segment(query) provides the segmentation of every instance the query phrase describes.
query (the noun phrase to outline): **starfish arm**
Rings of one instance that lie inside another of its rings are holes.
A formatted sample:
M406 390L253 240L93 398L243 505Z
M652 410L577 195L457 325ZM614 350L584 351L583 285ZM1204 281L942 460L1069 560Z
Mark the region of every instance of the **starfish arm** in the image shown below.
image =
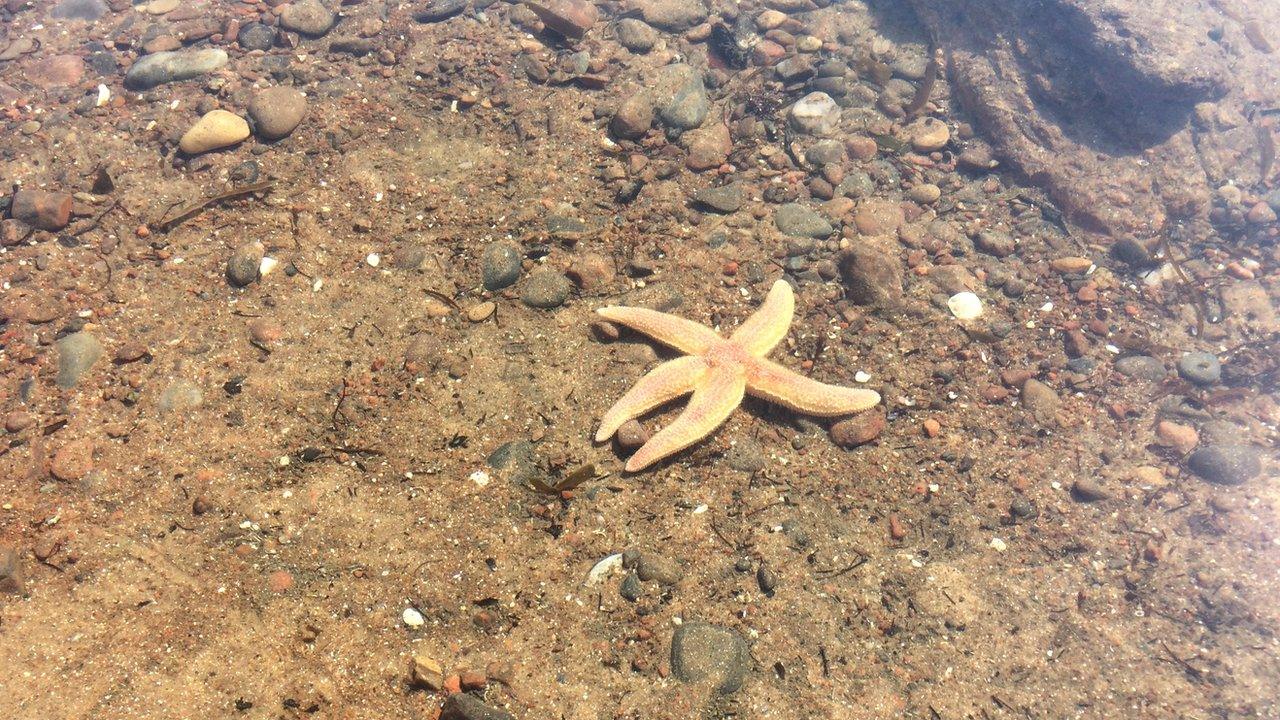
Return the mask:
M880 402L880 395L874 391L826 384L811 379L794 372L781 365L767 360L757 359L748 364L747 379L747 393L804 414L825 417L850 414L871 408Z
M794 314L795 299L791 286L784 280L778 280L774 284L760 308L739 326L731 336L730 341L739 345L754 357L763 357L770 351L786 336Z
M717 366L706 372L696 387L686 408L677 419L657 433L626 462L625 471L636 472L686 448L704 438L722 424L740 403L744 395L747 379L739 366Z
M595 437L596 442L601 442L611 437L622 424L695 389L696 384L701 380L707 368L706 362L699 356L683 356L660 364L642 378L605 413Z
M672 315L644 308L613 306L598 309L597 313L609 320L629 327L687 354L698 355L705 353L711 346L724 341L715 331L701 324Z

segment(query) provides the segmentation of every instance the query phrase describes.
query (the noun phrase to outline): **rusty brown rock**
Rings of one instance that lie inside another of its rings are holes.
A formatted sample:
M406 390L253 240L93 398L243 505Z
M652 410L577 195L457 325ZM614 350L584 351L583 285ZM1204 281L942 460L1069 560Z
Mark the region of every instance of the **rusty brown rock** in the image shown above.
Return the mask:
M850 448L868 443L879 437L885 429L887 423L884 413L876 410L872 410L837 422L830 427L829 434L833 442L841 447Z
M74 200L70 194L46 191L30 188L22 188L13 196L11 214L16 219L35 228L50 231L56 231L66 226L69 222Z
M70 442L63 446L55 453L50 466L50 472L57 479L65 481L73 481L78 480L89 474L93 469L93 455L94 447L92 441L85 439L78 439Z

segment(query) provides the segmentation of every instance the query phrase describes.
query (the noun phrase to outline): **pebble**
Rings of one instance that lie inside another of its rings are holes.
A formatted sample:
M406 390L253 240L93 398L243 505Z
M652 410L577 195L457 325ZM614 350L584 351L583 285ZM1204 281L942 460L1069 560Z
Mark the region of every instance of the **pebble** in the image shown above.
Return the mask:
M91 368L103 355L103 345L85 330L67 335L58 340L56 344L58 351L58 371L56 383L59 388L68 389L74 386L83 374Z
M945 147L950 141L950 131L947 125L939 119L931 117L918 119L905 129L915 151L925 153L937 151Z
M520 296L523 303L531 307L545 309L550 309L558 307L566 301L572 290L572 283L560 272L548 269L544 269L532 273L522 288Z
M722 694L730 694L740 689L746 677L750 662L750 657L746 643L736 631L718 626L692 620L679 626L673 634L671 648L671 669L676 678L687 683L709 684Z
M216 48L208 48L197 50L186 50L163 52L148 55L140 59L129 68L125 78L125 84L129 89L140 90L150 89L162 84L194 78L220 68L228 62L228 55L224 50Z
M442 690L444 683L444 672L441 663L435 659L424 655L413 655L410 660L409 676L411 685L434 691Z
M636 563L635 570L640 580L647 582L654 581L660 584L669 586L677 584L684 576L684 570L678 562L653 553L644 553L639 556Z
M510 243L502 242L495 242L487 246L482 253L482 275L484 288L489 291L496 291L511 286L518 280L522 267L522 256L519 248Z
M616 431L615 438L620 448L626 452L635 452L649 440L650 434L646 428L637 420L633 419L624 423Z
M681 32L691 28L707 19L708 11L702 2L686 0L633 0L632 7L638 9L644 21L656 27L669 32Z
M447 698L437 720L515 720L511 714L503 710L490 707L472 695L465 693L453 693Z
M619 587L619 595L630 602L635 602L643 595L643 585L637 576L634 572L630 572L624 578Z
M935 202L941 198L941 190L937 185L930 183L923 183L914 186L908 191L907 196L912 201L922 204L930 204Z
M406 607L402 612L402 621L408 628L417 628L421 627L425 624L425 620L422 614L416 609L412 607Z
M50 11L50 17L57 19L69 19L91 21L101 18L108 10L106 3L101 0L62 0Z
M1042 425L1049 425L1054 423L1060 402L1056 393L1051 387L1040 381L1033 378L1026 380L1022 388L1022 400L1024 405L1036 422Z
M244 25L240 30L236 39L242 49L249 51L270 49L276 41L277 33L273 27L255 22Z
M222 109L214 109L203 116L180 138L179 147L187 155L194 155L235 145L249 137L250 131L248 123L238 115Z
M1231 486L1243 484L1261 473L1261 460L1259 450L1251 445L1231 444L1210 444L1197 450L1187 459L1187 467L1195 474L1212 483Z
M26 80L43 89L71 86L78 84L83 77L86 66L85 61L76 55L54 55L37 62L28 68L25 75Z
M748 473L758 472L766 466L767 460L762 446L756 441L749 439L745 439L734 442L724 456L725 462L730 468L739 472Z
M1217 357L1211 353L1201 352L1191 352L1185 354L1178 360L1177 367L1180 376L1184 379L1197 385L1206 386L1216 384L1221 378L1221 365Z
M1195 448L1199 441L1199 436L1194 427L1166 420L1160 420L1156 426L1155 433L1157 438L1162 445L1173 448L1182 455L1189 453Z
M1053 259L1050 263L1051 267L1057 272L1065 274L1081 274L1087 272L1089 268L1093 266L1093 262L1089 258L1074 256Z
M771 30L780 27L787 19L786 14L774 9L769 9L760 13L755 20L756 25L760 30L765 31Z
M1009 513L1013 518L1026 518L1032 516L1035 510L1033 505L1027 497L1023 495L1018 495L1010 502Z
M865 171L855 169L848 172L836 188L837 194L846 197L856 199L872 195L876 188L874 180Z
M725 163L733 148L733 144L728 127L722 123L714 123L708 126L685 134L683 138L687 139L688 151L686 165L690 170L701 171L716 168Z
M705 120L710 110L710 102L701 73L689 65L683 64L667 65L659 71L652 96L659 117L667 126L683 130L691 130L700 127Z
M280 341L284 334L284 329L279 323L267 318L256 318L249 321L247 326L251 339L260 344L270 346Z
M1166 370L1162 362L1154 357L1142 355L1134 355L1120 358L1115 362L1116 370L1127 377L1154 382L1162 381L1166 375Z
M618 108L610 124L610 129L616 137L624 139L637 139L644 136L649 131L654 119L654 109L648 93L642 91L635 93L626 99Z
M817 91L807 94L793 105L789 112L789 120L798 131L814 135L830 135L837 129L841 116L841 109L831 96L824 92Z
M1246 219L1249 223L1262 225L1265 224L1274 223L1277 219L1277 213L1265 202L1256 202L1246 214Z
M1148 266L1151 262L1151 253L1142 243L1131 237L1125 237L1115 242L1111 248L1111 254L1118 259L1133 267L1140 268Z
M260 137L267 140L278 140L290 135L303 119L307 108L307 98L302 92L292 87L284 86L275 86L259 91L250 102L247 109L249 116L253 123L253 130Z
M55 231L64 227L69 223L73 204L73 197L67 193L52 192L31 188L22 188L17 191L12 199L10 210L12 217L40 230Z
M797 203L788 203L779 207L774 216L775 224L779 231L787 235L819 239L823 239L831 235L835 231L830 222L817 212Z
M22 594L25 589L25 583L20 556L16 548L6 545L0 545L0 593L15 594Z
M727 185L716 187L704 188L694 193L693 198L694 203L701 207L718 213L727 214L735 212L741 208L744 202L744 195L741 183L732 183Z
M883 412L873 410L838 421L831 425L829 432L831 440L840 447L851 448L866 444L878 438L883 432L887 423Z
M1008 233L997 231L981 231L975 239L975 247L980 251L1001 258L1011 255L1016 251L1016 240Z
M289 571L281 569L274 571L268 575L267 584L270 591L278 594L286 592L294 586L295 581L292 575Z
M895 201L879 198L873 198L862 201L853 217L853 221L858 230L862 235L875 236L895 234L905 221L905 214L900 204Z
M414 11L414 19L419 22L426 23L438 22L449 18L465 10L469 5L468 0L429 0L423 6Z
M199 386L190 380L180 379L167 386L158 399L158 407L161 413L169 413L175 411L189 410L200 407L203 403L203 393Z
M983 314L983 306L979 297L974 293L966 291L951 296L947 301L948 308L955 318L963 321L976 319Z
M1107 499L1109 495L1096 481L1091 478L1079 478L1073 483L1072 490L1073 497L1078 500L1084 502L1093 502Z
M56 479L69 482L79 480L89 474L94 468L93 456L94 448L92 441L83 438L66 443L56 451L51 461L50 472Z
M233 252L228 261L226 269L226 277L233 286L240 287L245 287L257 280L259 276L261 263L265 255L265 249L262 243L255 241L240 245Z
M279 18L281 26L287 30L314 37L324 36L332 27L335 19L335 15L317 0L302 0L281 6Z
M6 415L4 425L6 431L12 433L17 433L31 426L35 423L35 416L30 413L20 410L14 410Z
M866 245L857 245L842 255L838 265L850 301L857 304L881 307L892 307L899 304L903 297L902 264L898 257Z
M658 32L646 22L635 18L624 18L617 23L616 31L619 42L630 51L645 53L652 49L658 38Z
M545 27L567 38L581 38L599 21L599 11L590 0L542 0L537 3L527 3L528 7L542 20Z
M485 301L469 307L466 312L467 318L472 322L478 323L486 320L493 315L496 310L496 304L491 301Z

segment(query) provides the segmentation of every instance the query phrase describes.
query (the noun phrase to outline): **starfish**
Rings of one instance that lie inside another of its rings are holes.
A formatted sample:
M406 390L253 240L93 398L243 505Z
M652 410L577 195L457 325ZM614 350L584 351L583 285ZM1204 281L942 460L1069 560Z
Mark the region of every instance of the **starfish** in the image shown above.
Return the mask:
M679 417L648 440L625 464L626 472L637 472L700 441L725 421L747 393L804 414L828 417L854 413L874 406L881 400L878 392L819 383L765 358L787 334L794 314L794 294L789 284L781 279L774 284L761 307L738 327L727 340L709 327L676 316L644 308L610 306L596 311L608 320L632 328L686 354L660 364L638 381L604 416L594 439L600 443L610 438L622 424L686 394L693 393L689 403Z

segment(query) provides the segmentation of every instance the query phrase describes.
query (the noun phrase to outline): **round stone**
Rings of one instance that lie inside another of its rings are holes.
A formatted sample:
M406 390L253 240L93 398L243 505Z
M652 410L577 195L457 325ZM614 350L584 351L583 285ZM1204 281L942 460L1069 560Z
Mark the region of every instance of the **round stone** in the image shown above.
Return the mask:
M276 39L276 30L270 26L255 22L243 26L237 36L237 41L243 49L248 51L259 50L266 50L272 47Z
M1199 352L1191 352L1184 355L1179 359L1177 367L1179 373L1184 379L1197 385L1213 385L1221 379L1221 365L1217 357L1211 353Z
M940 150L947 145L950 140L950 131L946 124L940 120L931 117L920 119L907 128L907 132L913 147L917 152L931 152Z
M1154 357L1142 355L1134 355L1118 359L1115 363L1116 370L1127 377L1154 382L1158 382L1164 379L1166 371L1162 362Z
M1261 461L1259 451L1254 446L1231 444L1215 444L1205 446L1195 451L1187 460L1187 467L1198 476L1215 484L1232 486L1242 484L1261 473Z
M253 127L258 136L267 140L278 140L287 136L299 125L305 114L307 106L306 96L300 91L292 87L278 86L262 90L256 94L249 104L248 113L253 123Z
M483 251L481 260L483 285L486 290L495 291L508 287L515 283L521 273L521 252L514 244L503 242L489 244Z
M317 0L301 0L286 5L281 8L280 17L281 26L288 30L315 37L322 36L330 30L334 23L334 14Z
M60 388L67 389L73 387L79 379L103 354L103 347L99 341L87 332L82 331L62 337L56 344L59 355L56 383Z
M551 270L542 270L532 274L521 290L521 301L533 308L549 309L558 307L564 303L572 290L572 284L562 273Z
M616 31L619 42L630 51L643 53L651 50L658 38L658 33L654 28L643 21L635 18L624 18L617 23Z
M228 261L226 275L229 282L236 287L245 287L257 280L260 272L261 263L265 254L265 249L261 243L257 242L244 243L235 249Z

